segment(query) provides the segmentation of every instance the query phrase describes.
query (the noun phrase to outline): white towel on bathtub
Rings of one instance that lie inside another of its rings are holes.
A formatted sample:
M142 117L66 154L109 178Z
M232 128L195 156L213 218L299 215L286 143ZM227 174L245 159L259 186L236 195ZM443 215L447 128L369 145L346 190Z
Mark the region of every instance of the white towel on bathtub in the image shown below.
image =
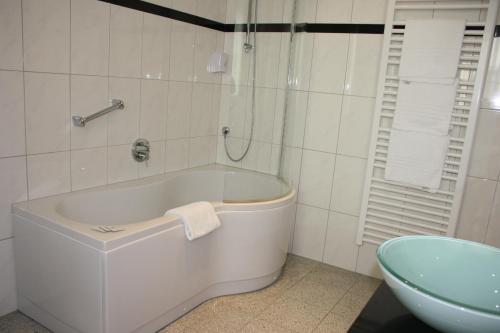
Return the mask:
M201 237L208 234L221 226L221 223L217 215L213 206L208 202L196 202L169 210L164 215L171 214L180 217L184 225L186 237L190 241Z

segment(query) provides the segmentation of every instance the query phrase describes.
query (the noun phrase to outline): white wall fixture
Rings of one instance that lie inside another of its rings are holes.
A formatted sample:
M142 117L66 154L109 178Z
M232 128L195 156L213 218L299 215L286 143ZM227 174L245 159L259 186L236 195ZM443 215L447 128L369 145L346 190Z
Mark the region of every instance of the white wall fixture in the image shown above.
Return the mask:
M207 67L207 71L211 73L226 72L226 68L228 57L226 53L218 51L211 53Z
M429 235L454 235L461 204L478 111L480 97L483 87L494 30L498 4L498 0L480 1L437 1L433 2L414 0L391 0L388 5L381 62L375 113L372 130L372 135L357 240L357 244L369 243L377 245L388 239L399 236L416 234ZM396 110L399 82L398 74L405 31L405 20L419 18L428 19L461 16L470 10L479 14L467 16L457 73L458 87L452 114L450 130L450 140L440 187L435 194L384 180L384 174L392 123Z

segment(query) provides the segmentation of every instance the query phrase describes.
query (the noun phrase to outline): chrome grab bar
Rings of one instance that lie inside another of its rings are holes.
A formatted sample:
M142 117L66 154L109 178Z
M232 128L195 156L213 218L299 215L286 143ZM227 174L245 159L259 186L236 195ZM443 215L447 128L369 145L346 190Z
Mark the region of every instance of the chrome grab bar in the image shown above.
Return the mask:
M74 126L79 127L84 127L87 122L91 120L95 119L108 113L115 110L124 108L124 103L122 100L118 99L112 99L112 105L102 110L90 115L85 117L81 116L72 116L72 121Z

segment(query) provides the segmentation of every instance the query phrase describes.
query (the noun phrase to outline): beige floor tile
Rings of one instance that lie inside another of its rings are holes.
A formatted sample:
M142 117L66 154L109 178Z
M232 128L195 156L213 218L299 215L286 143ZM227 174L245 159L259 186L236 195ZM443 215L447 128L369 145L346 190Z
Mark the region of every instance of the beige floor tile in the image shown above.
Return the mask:
M247 326L245 326L241 332L242 333L301 333L299 332L284 328L273 323L270 323L263 320L255 320L250 322Z
M318 325L321 320L328 312L328 310L321 306L310 304L291 298L281 298L260 316L259 319L270 322L287 329L299 332L309 332Z
M351 288L354 284L358 282L361 276L361 275L354 272L349 271L336 267L324 264L320 264L311 272L303 279L314 281L321 284L327 285L331 285L342 288L346 290Z
M19 333L50 333L52 332L20 312L16 311L11 313L4 316L0 317L0 332Z
M338 314L331 313L312 331L315 333L346 333L349 329L352 323L350 319Z
M305 303L315 305L328 312L338 303L343 296L347 293L348 289L343 288L330 283L320 282L312 280L304 279L286 291L283 296L295 299Z
M223 297L220 297L206 302L192 311L192 312L182 318L180 323L184 326L193 330L205 333L217 332L221 333L226 332L230 333L240 331L253 317L250 313L230 302L226 301Z
M332 311L336 314L342 315L344 317L348 319L354 320L359 314L368 301L370 295L359 295L353 292L349 292L336 304Z
M170 324L166 327L159 331L159 333L202 333L195 330L184 326L179 323L179 321L176 321Z
M355 284L352 289L353 292L358 294L371 296L375 292L382 282L382 280L362 275L359 275L358 281Z

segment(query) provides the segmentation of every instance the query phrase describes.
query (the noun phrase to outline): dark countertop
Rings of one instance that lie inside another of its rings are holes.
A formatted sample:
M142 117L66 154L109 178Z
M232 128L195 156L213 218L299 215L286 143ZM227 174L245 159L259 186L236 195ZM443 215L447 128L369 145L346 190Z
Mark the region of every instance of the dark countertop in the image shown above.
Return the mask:
M366 305L351 327L348 333L442 333L427 325L414 316L399 302L385 282L383 282Z

